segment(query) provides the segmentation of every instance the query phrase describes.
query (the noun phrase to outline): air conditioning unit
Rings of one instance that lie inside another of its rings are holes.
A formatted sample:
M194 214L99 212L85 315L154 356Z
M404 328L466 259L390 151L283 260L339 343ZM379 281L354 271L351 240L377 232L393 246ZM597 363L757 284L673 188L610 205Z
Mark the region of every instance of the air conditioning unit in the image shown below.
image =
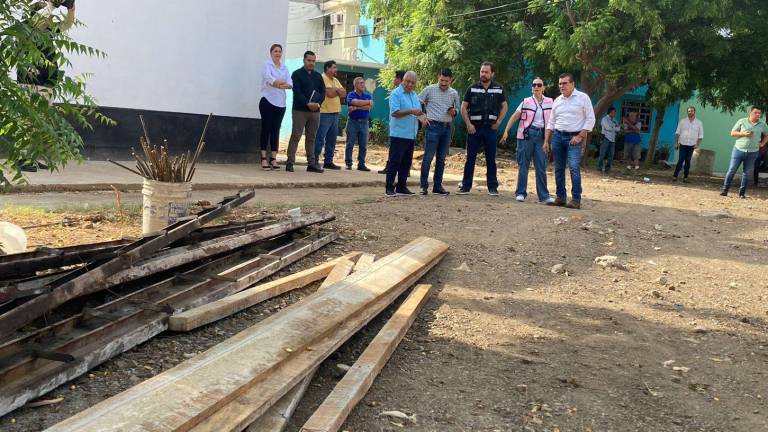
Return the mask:
M351 27L350 25L350 30L351 36L358 36L362 33L360 33L360 28L363 26L353 25Z
M344 22L344 14L342 13L334 13L330 15L331 25L342 25Z

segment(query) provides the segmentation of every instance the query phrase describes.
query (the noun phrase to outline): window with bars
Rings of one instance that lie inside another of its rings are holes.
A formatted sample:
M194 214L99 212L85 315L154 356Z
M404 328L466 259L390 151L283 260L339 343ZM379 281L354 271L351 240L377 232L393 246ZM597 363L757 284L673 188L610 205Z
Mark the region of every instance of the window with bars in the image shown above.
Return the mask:
M354 79L358 77L364 77L364 73L341 71L337 71L336 77L340 82L344 88L348 93L354 91Z
M374 17L373 33L375 37L379 37L383 35L384 29L384 22L382 17L376 17L375 19Z
M629 112L637 112L637 118L642 124L641 133L647 133L650 131L651 115L651 110L644 101L637 100L624 100L622 103L621 116L622 122L627 116Z
M333 33L334 27L331 23L331 15L326 15L323 19L323 25L324 45L331 45L333 42Z

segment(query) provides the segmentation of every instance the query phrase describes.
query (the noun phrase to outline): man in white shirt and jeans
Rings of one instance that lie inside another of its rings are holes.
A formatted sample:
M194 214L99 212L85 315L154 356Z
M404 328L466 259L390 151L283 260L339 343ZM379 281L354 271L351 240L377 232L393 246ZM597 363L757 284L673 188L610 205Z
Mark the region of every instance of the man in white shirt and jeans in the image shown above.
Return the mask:
M687 112L687 118L680 120L675 133L675 138L676 142L675 147L679 151L678 160L673 177L673 181L677 181L680 171L684 166L684 175L683 182L687 182L691 164L691 160L694 150L698 148L703 138L703 125L701 121L695 117L696 111L694 107L688 107Z
M561 94L554 102L550 120L546 126L544 148L547 153L553 152L555 162L556 200L549 205L562 206L574 209L580 209L582 191L580 169L581 157L585 147L587 135L593 128L596 121L592 104L588 95L575 89L574 76L570 73L565 73L560 75L558 84ZM567 194L565 184L565 169L566 161L569 167L571 182L572 200L566 205Z

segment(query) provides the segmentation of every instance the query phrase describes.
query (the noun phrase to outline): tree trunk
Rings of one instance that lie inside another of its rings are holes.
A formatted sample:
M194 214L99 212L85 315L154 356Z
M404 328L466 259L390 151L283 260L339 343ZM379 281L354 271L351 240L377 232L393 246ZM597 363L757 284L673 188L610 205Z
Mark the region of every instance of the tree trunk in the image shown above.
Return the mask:
M666 108L662 108L661 110L656 110L656 116L654 122L652 135L650 141L645 163L649 166L654 163L654 157L657 143L660 132L661 127L662 127L666 111Z

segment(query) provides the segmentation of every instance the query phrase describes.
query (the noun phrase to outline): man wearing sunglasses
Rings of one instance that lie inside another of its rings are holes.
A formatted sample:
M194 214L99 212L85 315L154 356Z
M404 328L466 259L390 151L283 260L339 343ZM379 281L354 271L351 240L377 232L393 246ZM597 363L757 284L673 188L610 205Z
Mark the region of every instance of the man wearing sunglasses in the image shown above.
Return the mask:
M555 202L548 192L546 175L547 157L543 150L544 133L546 125L550 118L553 101L551 98L544 96L544 81L537 76L532 83L532 96L523 100L509 120L502 137L501 142L506 142L509 131L514 123L519 120L517 132L517 152L518 172L516 194L517 202L523 202L527 196L527 186L528 176L531 160L533 160L536 182L536 189L539 202L545 204Z
M574 76L570 73L564 73L559 76L558 84L561 94L554 101L550 120L546 127L544 146L545 152L553 152L555 163L556 199L551 205L568 207L574 209L580 209L582 191L580 169L581 157L585 148L587 135L594 128L595 120L594 110L589 95L575 89ZM572 200L566 204L567 194L565 184L565 168L567 162L570 171Z

